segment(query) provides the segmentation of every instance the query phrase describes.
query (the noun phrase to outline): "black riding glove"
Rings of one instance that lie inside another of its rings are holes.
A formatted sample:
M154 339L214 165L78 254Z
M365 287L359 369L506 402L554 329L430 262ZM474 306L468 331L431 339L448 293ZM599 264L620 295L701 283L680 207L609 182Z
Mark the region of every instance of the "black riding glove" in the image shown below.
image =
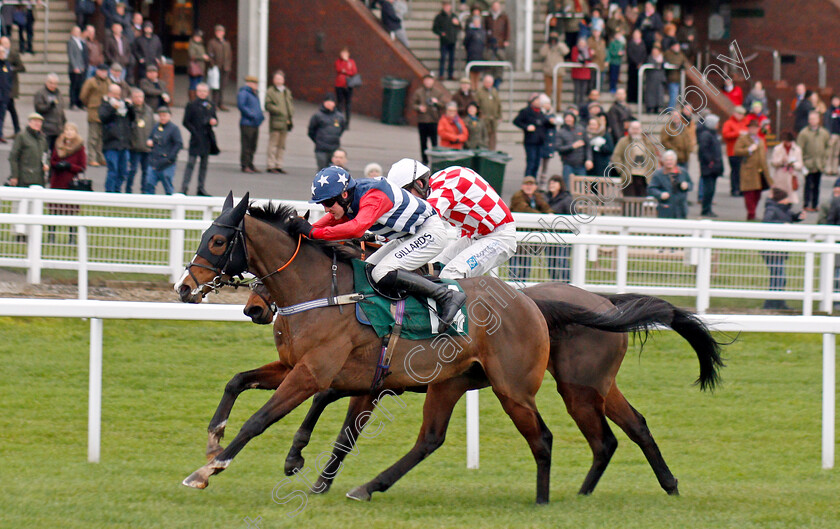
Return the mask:
M302 217L295 217L291 219L288 225L288 232L294 239L299 234L309 238L312 231L313 227L307 220Z

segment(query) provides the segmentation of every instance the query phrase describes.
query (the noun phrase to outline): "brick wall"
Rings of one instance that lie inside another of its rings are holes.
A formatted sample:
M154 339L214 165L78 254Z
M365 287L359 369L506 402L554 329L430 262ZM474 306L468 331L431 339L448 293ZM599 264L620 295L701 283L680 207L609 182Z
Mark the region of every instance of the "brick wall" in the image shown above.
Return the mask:
M737 41L744 56L759 54L747 63L750 75L750 80L736 80L746 94L754 81L761 80L764 84L770 100L770 118L775 121L776 117L775 99L782 98L782 130L793 125L789 106L795 84L803 81L809 89L816 90L818 83L818 55L824 56L827 68L827 87L821 94L824 101L828 104L830 93L838 91L836 87L840 82L840 49L835 46L837 28L840 27L840 3L836 0L733 0L732 9L764 9L764 17L734 17L731 21L729 42L711 42L712 58L719 53L729 54L726 49L731 40ZM698 2L694 9L701 49L705 49L707 41L707 23L710 5ZM794 62L781 64L782 83L772 83L773 68L772 49L777 49L783 55L790 55Z
M358 0L272 0L270 4L269 37L269 73L280 68L286 73L286 81L296 98L319 104L327 92L334 92L335 73L334 64L342 47L348 46L365 84L353 91L352 112L375 117L381 117L382 96L381 77L393 76L412 81L408 94L416 87L426 70L419 61L386 34L379 23Z

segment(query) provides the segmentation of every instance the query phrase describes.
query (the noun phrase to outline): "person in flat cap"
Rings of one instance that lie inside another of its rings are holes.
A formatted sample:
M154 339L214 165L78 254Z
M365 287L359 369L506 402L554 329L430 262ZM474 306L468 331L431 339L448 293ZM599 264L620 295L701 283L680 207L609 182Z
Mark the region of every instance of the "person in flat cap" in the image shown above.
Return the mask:
M25 187L35 185L46 186L45 176L49 168L45 162L45 154L48 149L48 142L46 137L41 131L44 120L43 116L37 113L31 113L28 118L28 124L25 130L16 136L9 157L11 173L8 183L12 186Z
M511 197L510 206L510 212L543 213L551 213L553 212L544 195L538 190L536 177L527 174L522 180L520 189ZM531 252L524 249L523 245L520 245L522 255L514 255L510 261L510 271L512 276L520 280L524 280L528 277L531 260Z
M137 79L143 79L146 75L147 69L151 66L160 67L163 53L161 40L154 32L154 27L151 21L146 21L142 28L143 34L134 40L132 44L132 52L134 60L137 65Z
M466 77L460 78L459 89L453 96L451 100L457 103L458 107L458 113L461 118L465 118L467 106L472 102L476 102L476 97L475 93L472 89L470 79Z
M432 147L438 147L437 126L443 108L450 98L449 94L442 85L436 85L434 75L430 72L423 77L421 85L413 93L410 100L412 108L417 112L417 124L420 140L421 161L427 166L429 162L426 152L430 142Z
M177 156L183 145L182 137L178 126L171 122L171 112L168 106L160 106L157 110L159 121L157 125L153 127L146 143L150 149L149 156L149 173L143 184L143 194L154 194L158 183L162 183L165 194L170 195L174 192L173 181L175 173Z
M333 152L340 147L340 139L345 129L346 123L344 115L337 109L334 94L327 92L325 96L321 107L310 119L308 127L308 137L315 143L315 154L317 171L329 166Z
M259 173L253 163L258 141L259 128L263 121L264 117L257 92L259 79L255 76L250 75L245 78L245 85L239 89L237 100L237 106L240 112L240 140L241 144L240 157L241 170L245 173Z
M171 104L171 97L166 91L159 78L159 71L157 65L151 65L146 68L145 77L139 82L139 87L144 93L147 102L154 111L160 106Z

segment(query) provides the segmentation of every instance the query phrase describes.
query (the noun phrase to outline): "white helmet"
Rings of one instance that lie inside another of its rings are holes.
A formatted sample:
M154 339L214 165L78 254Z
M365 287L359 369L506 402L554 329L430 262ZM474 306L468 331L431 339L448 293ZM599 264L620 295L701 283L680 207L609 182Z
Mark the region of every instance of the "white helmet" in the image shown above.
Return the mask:
M416 179L430 176L430 169L418 161L408 158L404 158L392 165L386 177L388 181L401 188L403 188L413 183Z

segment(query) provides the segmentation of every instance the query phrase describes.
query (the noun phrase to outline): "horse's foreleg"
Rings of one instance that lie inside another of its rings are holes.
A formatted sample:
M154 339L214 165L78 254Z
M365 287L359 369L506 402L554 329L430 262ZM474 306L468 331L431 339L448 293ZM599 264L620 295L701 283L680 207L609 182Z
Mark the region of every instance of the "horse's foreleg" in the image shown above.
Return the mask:
M322 471L316 483L311 490L316 493L326 493L339 472L345 457L348 453L355 453L355 448L360 433L370 418L370 412L374 409L376 400L368 394L351 398L345 420L333 446L332 456L326 466Z
M250 389L276 390L290 370L281 364L278 360L253 370L239 373L233 377L226 385L223 396L208 427L208 440L206 455L209 461L223 450L220 443L224 435L225 426L237 397L244 391Z
M251 439L261 434L268 427L283 417L311 396L318 392L318 386L316 378L306 364L297 364L288 374L266 404L246 421L236 436L225 449L205 465L194 472L183 481L183 485L203 489L208 485L210 476L222 472Z
M644 417L630 405L614 383L607 396L606 403L606 415L627 434L630 439L640 447L654 472L662 488L670 495L678 495L678 481L671 472L648 428Z
M347 493L347 497L353 499L361 501L369 501L373 492L384 492L414 467L443 444L448 425L454 406L460 398L471 386L471 381L466 377L457 377L437 384L429 385L423 411L423 423L417 440L413 448L404 456L393 465L369 482L354 489Z
M292 445L285 461L285 474L290 477L296 470L300 470L304 465L305 461L301 452L308 444L313 430L325 408L332 403L348 395L347 392L334 389L328 389L315 395L311 406L307 414L298 430L294 436Z

